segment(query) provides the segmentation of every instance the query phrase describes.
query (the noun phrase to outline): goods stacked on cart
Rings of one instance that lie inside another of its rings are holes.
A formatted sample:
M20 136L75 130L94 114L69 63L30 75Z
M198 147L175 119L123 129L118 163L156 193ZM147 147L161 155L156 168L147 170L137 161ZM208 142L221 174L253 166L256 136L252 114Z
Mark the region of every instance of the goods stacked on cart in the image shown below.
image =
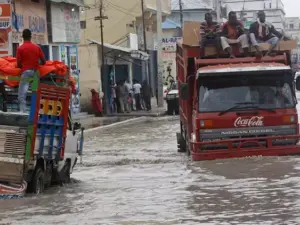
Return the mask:
M5 83L5 87L7 95L7 107L8 111L13 112L17 112L18 110L17 98L19 82L17 78L21 76L21 69L17 67L17 62L16 58L12 57L2 57L0 60L0 77L7 77L2 81ZM41 83L45 83L51 85L59 86L70 87L72 92L75 92L76 86L76 82L74 78L70 74L69 67L62 62L58 61L47 61L45 65L41 65L38 70ZM31 98L30 93L31 91L29 87L27 98L28 105L30 101ZM2 104L2 97L1 95L0 104Z

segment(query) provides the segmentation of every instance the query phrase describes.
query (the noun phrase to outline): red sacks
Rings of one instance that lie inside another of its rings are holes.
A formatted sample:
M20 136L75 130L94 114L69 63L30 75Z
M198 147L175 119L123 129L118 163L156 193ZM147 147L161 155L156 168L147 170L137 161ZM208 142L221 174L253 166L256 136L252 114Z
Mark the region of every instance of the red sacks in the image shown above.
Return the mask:
M46 76L47 74L51 73L51 72L63 77L69 75L69 67L62 62L58 61L47 61L45 65L41 65L39 68L40 77ZM5 76L21 76L21 69L17 67L17 62L16 58L8 56L9 57L4 57L0 58L0 75ZM5 82L8 86L13 87L19 86L18 85L19 81L15 81L5 80ZM76 83L75 79L70 77L70 82L73 92L75 89Z

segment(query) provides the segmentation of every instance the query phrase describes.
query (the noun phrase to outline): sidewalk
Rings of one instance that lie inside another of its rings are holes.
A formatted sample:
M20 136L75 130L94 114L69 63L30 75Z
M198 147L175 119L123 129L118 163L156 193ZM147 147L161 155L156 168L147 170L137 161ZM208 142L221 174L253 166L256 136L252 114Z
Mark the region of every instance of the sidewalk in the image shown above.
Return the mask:
M143 116L154 117L158 117L166 115L166 111L167 107L166 108L166 103L164 100L164 107L158 107L157 104L156 98L152 98L151 101L152 110L150 111L143 110L139 111L133 111L129 113L117 113L110 116L127 117L138 117Z
M96 117L88 115L86 116L88 117L75 117L73 118L75 122L78 122L82 124L80 125L86 129L90 129L93 128L100 127L116 123L128 120L133 118L135 117Z
M101 117L95 117L94 115L90 115L84 112L74 116L73 119L75 122L79 122L85 129L89 129L108 125L128 120L139 117L160 117L165 115L166 113L166 103L164 103L164 107L161 108L157 107L156 98L152 98L152 110L150 111L134 111L130 113L120 113L113 115Z

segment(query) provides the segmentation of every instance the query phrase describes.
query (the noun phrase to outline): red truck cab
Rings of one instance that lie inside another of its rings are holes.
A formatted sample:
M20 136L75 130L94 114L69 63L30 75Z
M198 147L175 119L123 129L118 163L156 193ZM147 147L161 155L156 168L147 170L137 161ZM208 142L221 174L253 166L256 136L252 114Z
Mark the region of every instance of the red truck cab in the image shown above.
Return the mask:
M283 52L273 57L268 56L260 58L252 57L242 58L196 59L199 52L198 48L177 44L177 74L179 94L180 130L177 134L178 152L185 152L192 155L192 160L210 160L224 158L232 158L254 156L269 156L296 155L300 154L298 117L296 107L297 101L295 91L294 75L290 66L287 54ZM300 76L296 83L296 88L300 90Z

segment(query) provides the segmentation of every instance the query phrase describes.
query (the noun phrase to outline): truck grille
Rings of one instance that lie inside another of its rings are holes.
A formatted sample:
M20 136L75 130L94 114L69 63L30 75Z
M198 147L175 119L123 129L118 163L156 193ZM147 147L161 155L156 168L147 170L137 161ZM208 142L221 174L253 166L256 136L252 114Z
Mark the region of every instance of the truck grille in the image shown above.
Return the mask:
M200 141L203 142L215 141L235 139L246 138L272 137L276 136L297 135L297 129L296 125L288 125L286 126L257 127L239 128L220 129L204 130L200 130ZM277 146L296 145L299 140L293 139L277 139L272 141L273 146ZM227 149L229 144L223 143L218 144L212 144L202 145L199 150L214 150ZM243 144L242 148L249 148L258 147L257 143L249 143ZM242 141L236 141L232 143L233 148L238 148L242 143ZM267 140L261 140L257 142L262 146L267 147Z

